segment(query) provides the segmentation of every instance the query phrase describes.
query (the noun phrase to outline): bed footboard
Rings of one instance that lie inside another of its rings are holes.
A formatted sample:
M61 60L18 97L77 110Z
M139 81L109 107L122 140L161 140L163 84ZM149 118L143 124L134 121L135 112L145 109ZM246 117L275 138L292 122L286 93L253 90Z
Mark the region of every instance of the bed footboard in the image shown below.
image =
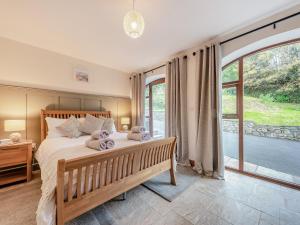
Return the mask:
M164 171L170 170L170 180L171 184L176 185L174 170L173 159L176 142L175 137L162 139L128 147L100 152L94 155L70 160L58 160L57 177L56 202L57 206L57 224L61 225L70 220L113 198L125 192L159 174Z

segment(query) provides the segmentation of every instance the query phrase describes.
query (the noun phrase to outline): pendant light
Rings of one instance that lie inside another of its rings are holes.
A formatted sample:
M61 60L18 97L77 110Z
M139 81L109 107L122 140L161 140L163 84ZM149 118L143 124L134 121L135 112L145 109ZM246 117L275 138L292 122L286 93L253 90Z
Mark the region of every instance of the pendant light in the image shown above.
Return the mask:
M134 39L138 38L142 35L144 30L144 25L145 27L143 16L139 12L135 10L135 4L134 0L133 1L133 9L127 13L124 17L123 24L124 30L127 35Z

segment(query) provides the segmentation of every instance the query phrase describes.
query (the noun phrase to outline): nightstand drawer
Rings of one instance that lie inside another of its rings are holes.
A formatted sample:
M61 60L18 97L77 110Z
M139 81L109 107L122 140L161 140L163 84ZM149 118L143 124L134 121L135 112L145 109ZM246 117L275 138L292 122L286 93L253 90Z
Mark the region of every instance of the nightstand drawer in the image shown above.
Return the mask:
M27 161L27 153L28 149L23 147L10 147L12 148L4 149L0 149L0 168L6 167L14 165L26 163Z

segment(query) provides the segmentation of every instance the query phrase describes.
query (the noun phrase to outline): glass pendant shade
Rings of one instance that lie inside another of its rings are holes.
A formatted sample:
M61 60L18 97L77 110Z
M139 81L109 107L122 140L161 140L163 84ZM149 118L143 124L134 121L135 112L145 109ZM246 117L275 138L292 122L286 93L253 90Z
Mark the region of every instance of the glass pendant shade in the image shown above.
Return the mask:
M145 24L144 25L144 20L142 15L138 12L134 10L132 10L127 13L124 18L123 25L125 32L127 35L133 38L136 38L140 37L143 33Z

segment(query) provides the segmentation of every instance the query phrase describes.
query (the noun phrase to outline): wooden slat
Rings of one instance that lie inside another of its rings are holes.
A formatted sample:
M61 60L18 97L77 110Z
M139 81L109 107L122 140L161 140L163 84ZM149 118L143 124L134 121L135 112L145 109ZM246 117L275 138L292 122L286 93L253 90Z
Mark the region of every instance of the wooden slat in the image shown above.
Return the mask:
M129 155L127 153L124 157L124 160L122 172L122 178L123 178L127 176L127 172L128 158Z
M152 148L146 150L145 158L145 162L144 169L148 168L149 162L150 149Z
M142 150L141 157L140 169L138 170L140 170L144 169L145 159L145 150Z
M111 170L113 162L112 160L114 159L111 159L107 161L106 170L106 174L105 185L107 185L111 183Z
M69 170L68 183L68 201L71 201L73 197L72 189L73 185L73 170L71 170L70 172Z
M114 183L117 179L118 165L119 157L115 157L117 158L114 158L112 167L111 182L112 183Z
M133 153L129 154L127 169L127 175L131 175L132 174L133 160Z
M92 182L92 190L94 191L96 189L97 179L97 175L98 163L94 163L93 166Z
M81 198L81 185L82 171L82 167L79 167L77 173L77 190L76 188L77 192L77 197L78 199Z
M124 159L124 155L121 155L119 158L118 166L117 171L117 180L120 180L122 177L122 172Z
M88 165L86 166L85 175L85 182L84 189L84 193L87 194L89 190L88 190L90 175L90 165Z
M106 175L105 177L106 173L106 169L107 161L102 161L101 164L100 171L99 184L99 188L103 187L105 185L105 181Z
M98 182L98 188L100 188L100 183L101 177L100 179L101 174L101 170L102 164L100 161L98 165L99 171L99 172L96 177L97 182L96 180L97 184Z

